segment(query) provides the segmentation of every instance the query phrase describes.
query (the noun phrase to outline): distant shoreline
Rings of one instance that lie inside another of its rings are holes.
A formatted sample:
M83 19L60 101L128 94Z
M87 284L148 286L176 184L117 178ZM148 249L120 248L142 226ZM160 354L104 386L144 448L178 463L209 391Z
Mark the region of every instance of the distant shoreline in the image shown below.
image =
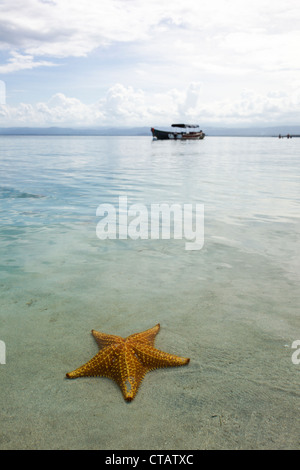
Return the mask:
M46 128L24 127L14 127L0 128L0 136L62 136L66 137L73 136L118 136L151 137L152 135L149 127L144 126L142 127L122 128L114 127L88 128L68 128L50 127ZM280 135L285 136L288 134L296 137L300 135L300 126L286 126L238 128L208 127L203 126L206 136L212 136L245 137L277 137Z
M41 134L35 133L0 133L0 137L11 137L16 136L23 137L152 137L153 136L146 134L78 134L49 134L43 133L45 134L39 133ZM278 136L270 135L238 135L230 134L226 135L218 134L206 134L206 137L253 137L253 138L257 137L274 138L274 137L278 138Z

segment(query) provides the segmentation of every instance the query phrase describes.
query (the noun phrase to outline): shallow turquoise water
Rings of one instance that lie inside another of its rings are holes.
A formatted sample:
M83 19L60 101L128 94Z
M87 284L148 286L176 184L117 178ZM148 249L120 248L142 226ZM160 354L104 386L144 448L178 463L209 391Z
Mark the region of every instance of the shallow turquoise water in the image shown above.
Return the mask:
M297 411L299 404L299 365L291 363L292 342L300 338L299 305L299 227L300 204L299 139L208 137L202 142L154 142L146 137L0 137L0 288L0 339L6 343L6 364L0 365L2 415L0 435L0 448L101 448L105 449L252 448L299 448ZM159 322L162 326L156 342L157 348L192 358L187 368L156 371L147 375L135 400L128 407L114 383L107 379L64 380L65 374L90 358L98 350L90 334L91 329L124 336L150 327ZM201 250L185 251L184 240L110 240L99 240L96 234L98 205L108 203L117 207L119 196L127 196L129 204L204 204L204 245Z

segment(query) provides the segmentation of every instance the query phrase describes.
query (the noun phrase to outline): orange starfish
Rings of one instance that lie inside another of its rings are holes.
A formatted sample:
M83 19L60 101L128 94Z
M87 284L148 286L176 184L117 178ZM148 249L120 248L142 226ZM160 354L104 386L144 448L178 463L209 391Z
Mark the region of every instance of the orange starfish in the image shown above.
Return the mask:
M92 359L82 366L72 372L65 374L69 378L75 378L85 376L103 376L108 377L116 381L119 385L126 401L131 401L133 400L144 377L147 372L158 368L183 365L188 364L190 359L176 356L159 350L154 347L154 340L160 328L159 323L152 328L140 333L133 334L125 338L118 336L105 334L92 330L92 333L101 349Z

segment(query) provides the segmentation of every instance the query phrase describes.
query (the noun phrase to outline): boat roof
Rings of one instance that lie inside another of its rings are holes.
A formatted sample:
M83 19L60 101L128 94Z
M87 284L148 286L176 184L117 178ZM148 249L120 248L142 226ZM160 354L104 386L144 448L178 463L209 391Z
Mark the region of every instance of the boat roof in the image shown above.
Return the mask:
M174 127L185 128L195 128L199 127L199 125L191 124L173 124L170 126Z

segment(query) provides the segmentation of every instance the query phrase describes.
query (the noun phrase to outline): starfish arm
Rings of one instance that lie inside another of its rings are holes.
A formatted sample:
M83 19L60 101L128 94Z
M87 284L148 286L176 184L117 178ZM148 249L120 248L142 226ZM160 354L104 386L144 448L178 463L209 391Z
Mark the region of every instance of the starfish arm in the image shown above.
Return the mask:
M118 358L118 363L116 364L114 378L119 385L122 391L125 401L132 401L136 395L139 387L147 371L146 368L136 356L134 350L130 346L126 346L128 347L124 348Z
M136 343L134 346L134 350L138 358L145 367L149 370L166 367L179 366L185 365L189 363L190 359L188 358L181 357L161 351L151 346L146 345L142 343Z
M147 371L146 368L136 356L134 350L128 346L122 350L122 351L113 367L114 367L113 379L117 382L121 389L125 400L128 401L132 401L136 395L139 387Z
M80 367L71 372L66 374L66 378L74 378L86 376L103 376L107 377L112 378L113 369L113 365L116 360L117 346L108 346L102 350L97 353L93 358L86 363Z
M157 325L145 331L138 333L133 334L129 336L128 336L127 340L131 342L132 341L138 341L144 343L149 344L153 346L155 338L160 329L160 324L157 324Z
M124 342L124 339L119 336L102 333L94 330L91 331L91 332L97 343L100 349L110 345Z

